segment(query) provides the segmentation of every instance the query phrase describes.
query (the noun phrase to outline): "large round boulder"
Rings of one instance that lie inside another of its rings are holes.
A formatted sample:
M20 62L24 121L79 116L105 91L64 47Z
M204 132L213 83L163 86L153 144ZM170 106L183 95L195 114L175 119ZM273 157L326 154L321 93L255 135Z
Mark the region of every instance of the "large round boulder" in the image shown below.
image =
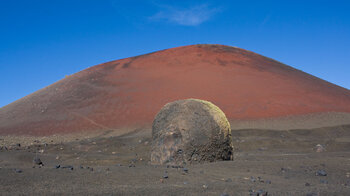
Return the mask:
M233 160L233 149L230 125L224 113L215 105L207 101L196 99L187 99L185 100L180 100L169 103L164 106L155 117L152 128L152 142L151 163L154 164L180 165L205 162L212 162L220 160Z

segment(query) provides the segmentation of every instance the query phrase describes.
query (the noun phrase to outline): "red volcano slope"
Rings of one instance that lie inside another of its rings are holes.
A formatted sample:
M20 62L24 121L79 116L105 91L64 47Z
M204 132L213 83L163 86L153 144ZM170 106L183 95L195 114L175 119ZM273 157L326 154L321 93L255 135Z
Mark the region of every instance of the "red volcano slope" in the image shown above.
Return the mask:
M154 117L164 104L178 99L193 98L208 100L219 106L229 119L252 119L325 112L350 112L350 91L255 53L238 48L219 45L193 45L165 50L130 58L113 61L92 67L75 74L23 98L0 109L0 134L18 134L47 135L61 133L68 133L95 130L105 130L151 123Z

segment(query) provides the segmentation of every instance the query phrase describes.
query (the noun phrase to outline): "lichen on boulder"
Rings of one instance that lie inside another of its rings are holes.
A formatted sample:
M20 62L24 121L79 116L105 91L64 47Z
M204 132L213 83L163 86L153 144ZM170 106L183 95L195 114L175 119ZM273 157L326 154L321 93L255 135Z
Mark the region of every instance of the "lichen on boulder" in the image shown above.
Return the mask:
M154 119L152 129L152 142L151 163L158 165L166 164L167 165L180 165L207 162L212 162L222 160L233 160L233 149L230 125L224 113L216 106L210 102L197 99L187 99L185 100L179 100L166 104L159 112Z

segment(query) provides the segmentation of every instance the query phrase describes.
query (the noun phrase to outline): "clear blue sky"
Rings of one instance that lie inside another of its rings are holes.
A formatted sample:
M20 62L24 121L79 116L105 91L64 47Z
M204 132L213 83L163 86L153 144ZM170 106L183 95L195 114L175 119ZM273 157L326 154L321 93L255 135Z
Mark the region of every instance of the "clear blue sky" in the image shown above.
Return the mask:
M269 57L346 88L350 90L350 5L349 1L313 1L309 0L299 1L280 1L236 1L222 0L192 1L188 0L170 1L159 1L155 0L143 1L121 0L21 0L0 0L0 108L24 96L36 91L61 79L66 75L72 74L91 66L109 61L173 47L201 43L221 44L240 47Z

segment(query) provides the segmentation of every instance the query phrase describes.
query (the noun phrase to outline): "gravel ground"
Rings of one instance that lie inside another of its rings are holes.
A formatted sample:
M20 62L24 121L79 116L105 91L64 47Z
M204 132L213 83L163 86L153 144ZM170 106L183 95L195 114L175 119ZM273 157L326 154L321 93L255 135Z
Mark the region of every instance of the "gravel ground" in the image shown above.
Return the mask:
M249 129L233 131L234 144L236 149L234 161L228 161L191 165L180 168L150 165L151 132L150 128L139 129L120 136L96 137L52 144L39 141L32 141L33 145L26 146L18 145L0 146L0 185L1 195L259 195L350 195L350 125L340 126L314 129L282 130L265 130ZM33 162L34 158L39 158L43 165Z

